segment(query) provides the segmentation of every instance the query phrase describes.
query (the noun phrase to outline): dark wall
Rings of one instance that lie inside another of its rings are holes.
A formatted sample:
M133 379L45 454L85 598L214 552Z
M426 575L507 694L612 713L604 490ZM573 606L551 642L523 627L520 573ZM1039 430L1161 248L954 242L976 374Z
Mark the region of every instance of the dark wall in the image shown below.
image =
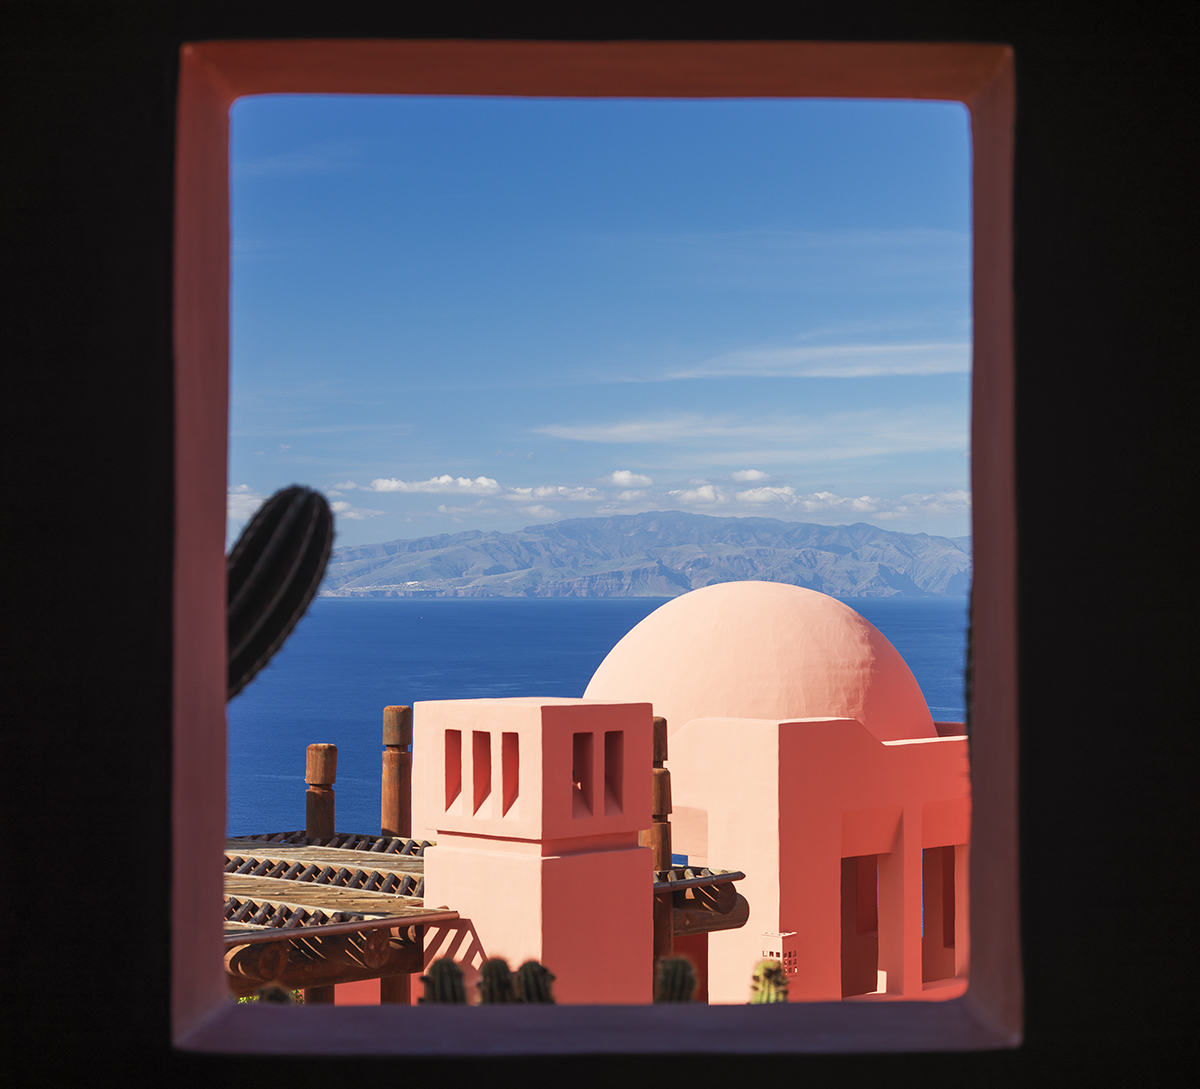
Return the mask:
M1018 1051L959 1055L788 1058L779 1069L841 1086L869 1077L967 1078L980 1087L1041 1075L1060 1084L1171 1084L1184 1027L1178 993L1194 947L1194 913L1185 909L1185 814L1196 714L1183 696L1195 673L1191 659L1192 551L1182 518L1194 485L1195 352L1185 326L1195 243L1194 119L1186 115L1196 30L1186 5L1072 5L847 2L809 5L785 18L747 10L698 19L573 15L425 9L419 16L358 4L0 2L4 270L3 399L10 493L6 511L7 634L5 899L6 1013L15 1025L14 1069L41 1085L50 1066L79 1085L97 1083L113 1071L200 1084L276 1070L295 1085L319 1085L336 1063L178 1055L170 1050L167 1007L172 411L170 324L174 92L181 41L252 37L757 38L1001 41L1016 48L1018 100L1015 201L1019 467L1022 896L1028 1040ZM484 1076L513 1064L406 1062L405 1077ZM623 1060L519 1062L522 1073L615 1072ZM761 1073L770 1059L694 1059L706 1079ZM138 877L117 866L121 842L137 842ZM362 1059L341 1073L382 1075L382 1063ZM623 1064L671 1078L666 1059ZM1076 1082L1097 1063L1109 1076Z

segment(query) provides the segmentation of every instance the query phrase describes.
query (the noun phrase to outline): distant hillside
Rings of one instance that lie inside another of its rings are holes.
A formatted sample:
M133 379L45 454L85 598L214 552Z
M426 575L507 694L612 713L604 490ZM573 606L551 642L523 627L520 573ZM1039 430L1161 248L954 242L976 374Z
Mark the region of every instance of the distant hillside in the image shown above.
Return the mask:
M629 516L571 519L509 533L472 531L333 550L321 590L322 596L500 596L555 597L675 596L709 584L754 579L799 585L840 597L967 596L971 577L970 538L950 538L895 532L864 524L829 526L756 518L716 517L675 512L652 512Z

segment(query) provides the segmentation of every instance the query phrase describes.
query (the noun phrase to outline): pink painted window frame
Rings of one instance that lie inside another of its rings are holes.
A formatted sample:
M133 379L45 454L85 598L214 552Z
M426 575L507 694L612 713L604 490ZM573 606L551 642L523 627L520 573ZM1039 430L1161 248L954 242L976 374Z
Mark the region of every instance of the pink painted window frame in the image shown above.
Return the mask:
M1006 45L894 43L748 42L493 42L342 40L191 43L181 49L177 142L174 332L176 367L176 521L173 702L172 1033L177 1048L232 1053L452 1055L670 1052L746 1053L964 1050L1015 1047L1022 1035L1016 808L1017 710L1011 192L1014 106L1013 52ZM228 1000L223 979L221 925L214 907L221 892L226 783L224 534L228 411L229 216L228 108L240 96L263 93L475 94L550 97L806 97L953 100L968 106L972 124L974 369L972 400L974 587L973 812L970 887L971 970L967 993L946 1002L818 1003L763 1007L314 1007L301 1012L267 1004L237 1007Z

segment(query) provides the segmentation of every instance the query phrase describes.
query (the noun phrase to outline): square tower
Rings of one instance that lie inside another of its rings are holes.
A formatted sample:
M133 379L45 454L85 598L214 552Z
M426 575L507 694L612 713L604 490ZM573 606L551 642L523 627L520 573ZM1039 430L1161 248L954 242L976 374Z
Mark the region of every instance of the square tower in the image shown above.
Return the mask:
M449 906L469 921L475 940L462 944L488 957L504 956L514 969L526 959L537 959L556 976L555 993L560 1003L649 1003L652 989L652 861L649 849L637 846L637 833L651 823L652 705L563 699L517 698L418 702L414 708L414 828L437 843L425 851L425 903ZM478 963L462 964L469 983Z

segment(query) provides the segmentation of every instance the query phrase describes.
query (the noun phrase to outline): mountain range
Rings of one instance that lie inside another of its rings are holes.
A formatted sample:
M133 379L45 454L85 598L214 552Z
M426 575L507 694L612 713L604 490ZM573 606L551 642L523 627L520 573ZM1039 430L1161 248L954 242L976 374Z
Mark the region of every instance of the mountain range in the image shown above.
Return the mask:
M717 517L670 511L622 516L568 519L511 533L473 531L333 549L320 592L323 597L451 596L596 597L631 596L673 597L709 584L755 579L799 585L839 597L966 597L971 581L971 539L894 532L863 523L833 526L758 518Z

